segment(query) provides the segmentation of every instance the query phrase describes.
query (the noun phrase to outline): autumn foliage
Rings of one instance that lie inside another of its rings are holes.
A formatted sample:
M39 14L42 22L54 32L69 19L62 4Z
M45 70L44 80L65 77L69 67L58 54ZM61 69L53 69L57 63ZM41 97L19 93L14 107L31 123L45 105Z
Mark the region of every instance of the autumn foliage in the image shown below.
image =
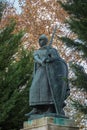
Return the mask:
M44 33L48 36L49 40L52 33L52 31L56 23L60 24L60 21L62 24L64 20L67 15L66 13L60 6L57 2L57 1L50 0L44 1L46 0L39 0L41 1L35 0L26 0L26 2L22 6L23 0L20 0L21 8L22 8L22 12L19 17L18 20L18 28L20 31L20 28L24 29L27 33L26 39L27 37L28 48L31 45L37 46L38 37L42 34ZM59 28L58 31L60 32Z

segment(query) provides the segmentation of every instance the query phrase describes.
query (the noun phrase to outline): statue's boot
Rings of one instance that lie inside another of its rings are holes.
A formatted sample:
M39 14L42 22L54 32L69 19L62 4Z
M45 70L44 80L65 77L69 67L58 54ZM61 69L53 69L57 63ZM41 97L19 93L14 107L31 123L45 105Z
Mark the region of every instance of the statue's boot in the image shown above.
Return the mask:
M26 116L30 117L28 116L36 114L38 113L38 109L36 108L32 108L34 109L30 112L24 115Z
M55 109L51 106L50 106L45 113L45 114L54 113L55 113Z

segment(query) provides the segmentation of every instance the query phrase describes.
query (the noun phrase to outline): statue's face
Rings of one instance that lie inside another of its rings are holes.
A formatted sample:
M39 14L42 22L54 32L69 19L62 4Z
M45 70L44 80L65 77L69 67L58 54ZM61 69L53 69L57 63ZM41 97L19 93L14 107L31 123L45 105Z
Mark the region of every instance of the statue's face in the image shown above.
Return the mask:
M47 44L47 40L45 39L40 39L39 42L40 47L42 47L46 45Z
M45 34L42 34L39 38L39 43L40 47L41 47L45 46L48 42L48 39Z

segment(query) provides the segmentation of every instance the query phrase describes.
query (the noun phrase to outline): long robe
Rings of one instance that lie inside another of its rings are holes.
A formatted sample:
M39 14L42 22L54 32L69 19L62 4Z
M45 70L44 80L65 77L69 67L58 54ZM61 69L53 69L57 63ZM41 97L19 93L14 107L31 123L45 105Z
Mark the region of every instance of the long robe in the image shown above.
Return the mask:
M69 90L68 83L64 83L66 82L64 80L60 81L59 81L61 77L62 74L62 78L64 73L64 78L68 78L67 77L67 73L68 73L66 68L67 68L66 64L60 57L56 49L52 48L49 48L49 53L50 55L52 60L48 63L45 63L42 65L36 62L35 63L35 73L33 79L32 84L30 88L30 95L29 102L30 106L43 105L43 104L46 105L53 104L57 103L56 104L60 102L60 97L61 99L63 95L63 100L61 104L63 104L64 99L65 100L67 93L68 88ZM35 51L34 56L35 58L36 55L42 60L47 57L47 47L43 47L39 49L40 50ZM63 63L63 67L61 69L61 67ZM64 94L61 93L64 92ZM59 100L58 101L58 102L55 101ZM54 99L57 98L56 100ZM56 85L56 89L55 87Z

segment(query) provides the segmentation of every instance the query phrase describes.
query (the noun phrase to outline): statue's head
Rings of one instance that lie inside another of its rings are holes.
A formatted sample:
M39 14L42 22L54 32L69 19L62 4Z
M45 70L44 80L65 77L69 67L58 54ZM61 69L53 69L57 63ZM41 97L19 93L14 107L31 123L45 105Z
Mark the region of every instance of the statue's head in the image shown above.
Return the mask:
M47 45L48 41L48 39L46 35L44 34L42 34L39 38L39 43L40 47L42 47L46 45Z

